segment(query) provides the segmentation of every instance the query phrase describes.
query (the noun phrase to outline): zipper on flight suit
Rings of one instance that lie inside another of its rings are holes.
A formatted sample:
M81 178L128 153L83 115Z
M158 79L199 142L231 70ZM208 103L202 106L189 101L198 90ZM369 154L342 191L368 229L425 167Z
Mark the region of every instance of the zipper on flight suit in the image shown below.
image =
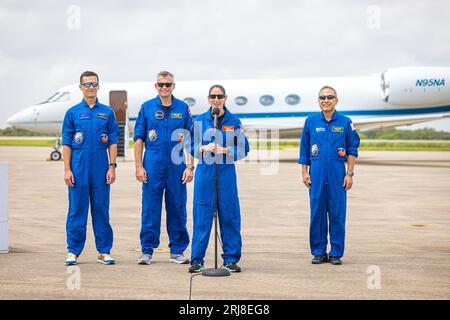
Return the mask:
M163 111L165 114L165 124L166 136L166 140L164 144L165 145L164 156L163 160L164 162L165 167L168 168L168 159L167 159L169 146L170 138L170 131L169 120L170 110L172 107L171 105L169 109L163 106L161 107L165 110Z
M326 126L326 142L325 144L326 148L325 153L326 157L325 162L325 183L327 186L328 182L328 160L329 162L328 153L329 153L328 146L328 142L330 139L329 125L329 121L327 121L325 120L327 125Z

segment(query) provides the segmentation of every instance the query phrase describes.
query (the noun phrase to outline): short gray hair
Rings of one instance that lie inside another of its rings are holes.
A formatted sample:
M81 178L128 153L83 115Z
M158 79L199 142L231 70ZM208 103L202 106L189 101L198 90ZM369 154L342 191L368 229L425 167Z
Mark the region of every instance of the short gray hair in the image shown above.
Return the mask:
M170 76L173 80L174 78L173 74L168 71L161 71L157 74L156 78L161 77L165 77Z
M333 90L337 98L337 92L333 87L326 85L322 87L319 91L319 94L320 96L320 92L325 89L329 89Z

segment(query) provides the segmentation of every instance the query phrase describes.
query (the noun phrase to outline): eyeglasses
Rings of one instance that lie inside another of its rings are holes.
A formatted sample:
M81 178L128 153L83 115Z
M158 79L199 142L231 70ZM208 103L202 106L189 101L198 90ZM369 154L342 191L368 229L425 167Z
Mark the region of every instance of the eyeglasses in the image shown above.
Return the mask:
M319 100L324 100L329 99L327 100L332 100L336 98L336 96L332 95L321 95L320 97L319 95Z
M211 94L213 95L209 95L209 98L213 100L217 99L216 98L220 100L223 99L224 99L225 95L221 94L217 95Z
M90 88L92 86L93 88L97 88L99 84L98 82L84 82L86 83L82 83L81 85L86 88Z
M168 88L169 88L174 84L172 83L157 83L157 85L159 88L163 88L164 86Z

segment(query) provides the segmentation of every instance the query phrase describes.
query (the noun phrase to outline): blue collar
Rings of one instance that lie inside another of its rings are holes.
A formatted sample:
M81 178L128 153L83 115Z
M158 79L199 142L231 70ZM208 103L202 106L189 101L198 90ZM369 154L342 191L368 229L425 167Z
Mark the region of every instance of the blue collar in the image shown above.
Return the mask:
M336 120L338 117L338 113L335 109L330 120L330 122ZM323 113L324 112L320 112L321 116L321 119L325 121L327 121Z
M161 107L166 107L162 105L161 99L159 95L155 97L156 101L156 104ZM171 94L172 105L170 106L174 106L176 98L172 95Z
M81 104L82 106L90 108L90 107L87 103L85 99L83 97ZM96 98L96 101L94 107L98 106L98 98Z
M231 114L225 106L224 107L224 112L222 122L223 123L228 120L231 116ZM207 112L208 114L208 115L207 119L212 122L214 121L214 119L211 112L211 108L209 108Z

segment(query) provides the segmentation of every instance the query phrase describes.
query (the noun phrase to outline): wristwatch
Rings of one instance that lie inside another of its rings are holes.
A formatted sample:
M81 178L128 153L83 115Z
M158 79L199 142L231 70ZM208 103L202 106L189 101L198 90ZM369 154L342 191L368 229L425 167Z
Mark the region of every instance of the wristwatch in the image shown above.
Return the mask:
M187 168L189 168L193 173L195 169L195 166L193 165L188 165Z
M354 172L353 171L349 172L351 171L347 171L346 175L351 176L349 177L353 177L354 176Z
M114 163L110 163L109 166L116 168L117 167L117 163L115 161Z

